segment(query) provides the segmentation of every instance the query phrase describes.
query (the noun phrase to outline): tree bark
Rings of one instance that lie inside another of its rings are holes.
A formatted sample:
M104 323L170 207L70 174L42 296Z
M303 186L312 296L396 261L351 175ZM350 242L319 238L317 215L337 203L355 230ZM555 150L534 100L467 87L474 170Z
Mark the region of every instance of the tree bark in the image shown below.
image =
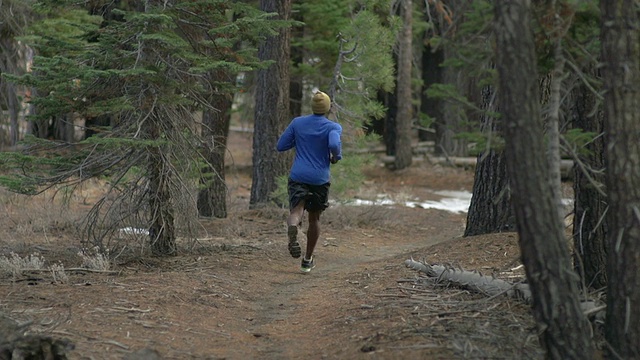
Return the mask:
M397 78L398 112L396 122L396 135L395 144L396 151L394 165L394 169L399 170L404 169L412 165L412 141L411 136L413 116L412 112L413 108L412 99L412 24L412 0L403 0L401 3L401 15L403 19L403 27L399 39L398 74Z
M383 138L386 148L386 155L391 156L396 156L396 151L397 125L396 127L398 107L397 85L392 92L384 94L384 103L387 109L384 121L384 129ZM395 60L397 65L397 56L394 56Z
M463 236L473 236L508 231L515 231L515 218L511 205L511 190L509 186L509 177L504 151L490 149L479 155L473 182L473 191L467 214L467 222Z
M500 102L503 112L507 167L512 183L512 195L523 262L533 297L533 312L538 326L541 345L546 351L546 356L551 359L587 359L593 356L593 345L590 340L589 325L580 308L576 276L572 269L560 219L557 215L555 199L551 198L552 190L548 180L549 172L543 141L543 126L540 109L534 45L530 25L530 2L525 0L506 2L496 2L495 7L496 58L499 77Z
M595 138L584 147L586 151L578 152L578 158L574 167L574 218L573 223L574 265L581 276L585 287L593 289L600 289L607 286L606 267L606 255L605 238L608 231L608 223L605 217L608 205L604 190L604 156L603 113L601 107L598 103L594 92L585 85L577 88L574 92L573 127L597 134ZM592 68L590 72L592 76L596 75Z
M463 125L466 121L466 112L458 103L448 100L443 100L443 117L435 122L436 137L434 150L435 156L454 157L459 156L461 157L468 156L467 145L467 141L461 138L457 138L456 135L461 132L466 130ZM469 77L460 67L449 66L443 67L443 80L444 84L453 86L460 95L467 97L474 97L469 95L470 81ZM458 29L464 21L464 17L460 15L450 25L446 32L448 37L452 37L450 41L465 42L464 38L460 37ZM453 0L447 2L448 7L454 12L463 14L465 8L470 2L463 0ZM454 59L460 56L455 47L443 47L445 63L448 59Z
M18 89L16 85L2 76L4 73L12 75L21 75L25 73L25 47L21 46L17 38L23 34L29 23L30 13L30 5L17 5L10 2L1 10L3 13L0 20L0 54L2 54L2 59L0 59L0 100L2 107L0 111L4 110L5 106L8 113L8 120L9 128L8 139L1 139L0 147L7 145L13 148L17 143L19 139L19 114L22 106L18 98ZM0 113L0 121L6 123L2 115ZM7 21L9 17L12 21Z
M608 222L609 230L607 237L608 248L607 271L608 285L605 335L613 356L625 359L640 359L640 274L638 270L640 266L640 143L637 138L640 133L640 113L637 108L640 103L640 34L637 2L633 0L600 1L602 18L601 23L601 38L605 99L604 103L606 144L605 150L607 195L609 200Z
M430 98L426 94L427 89L433 84L442 82L442 70L441 65L444 57L442 49L434 49L428 45L423 47L422 60L422 73L423 89L420 95L421 99L420 104L420 111L436 121L441 121L443 116L442 111L442 100ZM419 140L422 141L434 140L435 138L432 132L422 129L418 131Z
M278 35L269 37L259 46L258 56L261 61L276 61L266 69L258 70L254 126L253 149L253 165L250 207L254 208L268 203L272 192L277 189L277 178L286 174L287 170L288 156L277 152L275 148L279 136L286 126L289 120L289 84L290 36L290 29L281 29ZM280 20L289 20L291 11L291 0L260 0L260 9L266 12L278 12Z
M565 60L563 55L563 51L561 39L555 39L554 50L554 57L555 65L551 74L549 108L549 115L547 121L547 136L548 140L547 151L547 156L549 164L549 178L552 186L553 196L557 203L557 214L560 219L564 217L563 208L561 186L562 186L560 165L561 161L560 148L560 120L561 90Z
M199 191L198 195L197 204L199 215L204 217L227 218L227 190L225 172L225 156L231 116L232 95L213 95L210 100L210 104L215 110L207 108L203 112L203 137L207 143L205 157L209 165L203 171L203 176L200 184L205 186Z
M148 147L147 175L149 183L148 190L149 212L149 237L152 254L159 256L170 256L177 255L177 249L173 209L171 202L171 194L169 189L171 173L168 159L159 146L152 145ZM147 137L152 140L160 140L161 134L160 126L161 117L156 113L149 118L145 123L146 133Z
M475 171L471 202L467 215L467 221L464 236L470 236L507 231L515 231L515 217L513 212L510 187L504 150L491 148L491 141L489 147L478 155ZM501 132L500 120L488 115L483 115L481 129L489 134ZM495 90L487 86L483 91L483 106L488 112L498 112L495 99Z
M292 71L290 79L290 111L289 116L291 119L302 115L303 92L304 88L303 83L303 75L301 72L300 67L304 62L304 48L302 43L304 36L304 25L300 25L292 28L292 41L297 45L291 46ZM296 12L292 15L294 20L302 22L304 21L302 14L302 12ZM299 5L303 2L300 0L295 0L296 4Z
M467 156L466 145L464 140L456 138L456 134L461 132L460 125L463 120L464 111L460 109L460 105L452 103L451 101L444 101L443 110L443 117L435 121L436 141L434 151L436 156L454 157L457 156ZM461 89L467 89L463 84L464 80L464 76L460 70L448 67L444 69L443 74L444 83L454 85L462 95L466 93ZM454 56L448 53L450 52L445 50L445 59Z

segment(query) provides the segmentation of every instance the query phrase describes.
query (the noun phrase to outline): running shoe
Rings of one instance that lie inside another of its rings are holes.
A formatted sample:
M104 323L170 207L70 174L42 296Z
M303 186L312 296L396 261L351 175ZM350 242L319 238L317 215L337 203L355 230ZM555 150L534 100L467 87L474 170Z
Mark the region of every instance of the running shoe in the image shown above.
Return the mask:
M315 264L313 256L312 255L311 259L307 259L303 257L301 264L301 271L305 273L307 273L311 271L315 266Z
M294 258L299 258L301 255L301 249L300 245L297 240L298 230L297 226L293 225L289 225L288 228L288 240L289 238L288 248L290 255Z

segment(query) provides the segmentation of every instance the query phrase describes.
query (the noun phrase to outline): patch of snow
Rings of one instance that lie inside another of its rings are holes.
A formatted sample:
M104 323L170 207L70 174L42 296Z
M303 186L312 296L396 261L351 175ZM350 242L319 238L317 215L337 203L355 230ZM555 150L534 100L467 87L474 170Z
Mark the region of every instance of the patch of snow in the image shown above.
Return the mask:
M444 198L438 201L395 201L391 199L386 195L378 195L378 199L374 200L356 199L343 204L350 206L386 206L401 205L414 208L435 209L458 213L466 213L469 207L472 195L470 192L462 191L436 191L435 194L443 197Z

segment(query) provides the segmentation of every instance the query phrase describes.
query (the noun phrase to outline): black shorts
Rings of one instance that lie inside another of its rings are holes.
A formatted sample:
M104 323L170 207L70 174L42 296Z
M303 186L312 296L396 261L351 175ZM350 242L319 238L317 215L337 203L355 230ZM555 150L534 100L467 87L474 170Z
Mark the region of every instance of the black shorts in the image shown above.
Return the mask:
M329 182L321 185L313 185L297 182L289 178L288 184L289 204L291 209L298 205L301 200L306 200L304 208L305 210L314 212L323 211L329 206L328 201L328 196L330 184Z

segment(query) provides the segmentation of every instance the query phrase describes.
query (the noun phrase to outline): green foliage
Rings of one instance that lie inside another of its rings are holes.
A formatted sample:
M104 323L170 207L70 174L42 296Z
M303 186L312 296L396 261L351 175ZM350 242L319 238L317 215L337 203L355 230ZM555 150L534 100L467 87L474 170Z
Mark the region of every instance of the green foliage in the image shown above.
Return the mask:
M592 152L587 146L592 143L598 134L594 132L587 132L582 129L569 129L563 136L566 141L574 150L578 155L589 156Z
M338 54L338 47L335 39L341 31L349 26L351 2L342 0L329 0L325 1L310 1L294 2L293 7L294 13L298 13L304 24L304 36L292 38L292 47L304 47L306 56L309 60L298 69L294 69L293 75L304 76L313 84L319 87L325 87L329 83Z
M455 85L451 84L447 84L437 83L429 87L426 92L429 97L436 99L441 99L451 101L460 105L471 109L473 108L477 108L477 106L468 100L466 97L459 93L459 92Z
M270 194L270 198L272 199L275 204L279 204L283 207L288 207L289 200L288 199L288 175L284 175L276 178L276 182L277 186L275 190Z
M456 135L456 137L466 140L469 145L469 149L468 151L471 156L476 156L480 154L485 152L490 149L492 150L501 151L504 149L505 143L504 139L498 134L493 133L475 132L462 132Z
M383 23L381 18L373 12L364 9L353 15L350 27L344 29L342 36L343 41L342 48L346 51L354 51L345 56L345 62L341 69L341 78L337 79L340 88L346 95L355 92L358 87L357 97L362 95L374 99L377 90L392 91L395 78L392 50L395 43L395 35L398 27L397 23L393 23L391 27ZM394 21L398 18L390 18L386 20ZM351 105L350 101L345 103Z
M331 196L337 201L352 199L354 192L362 188L365 178L363 170L366 166L370 166L374 160L373 156L369 154L351 154L347 152L341 161L332 166L332 175Z
M418 120L418 125L423 128L427 129L431 128L435 121L435 119L427 114L425 113L420 112L418 115L419 119Z

